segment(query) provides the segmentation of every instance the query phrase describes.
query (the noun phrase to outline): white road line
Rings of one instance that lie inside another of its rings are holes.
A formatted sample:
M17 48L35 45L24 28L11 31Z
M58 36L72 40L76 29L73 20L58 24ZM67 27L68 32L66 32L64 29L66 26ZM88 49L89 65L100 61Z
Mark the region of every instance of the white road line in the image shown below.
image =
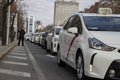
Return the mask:
M26 54L22 53L9 53L15 55L26 56Z
M19 65L24 66L28 66L28 63L22 63L18 62L6 61L2 61L2 63L8 64Z
M26 53L26 51L12 51L10 52L19 53Z
M27 58L26 57L22 57L16 56L8 55L9 58L13 58L18 59L27 60Z
M30 78L31 76L31 74L26 72L15 71L11 70L4 69L0 69L0 73L5 74L17 76Z
M46 55L48 57L55 58L55 56L49 55L50 54Z

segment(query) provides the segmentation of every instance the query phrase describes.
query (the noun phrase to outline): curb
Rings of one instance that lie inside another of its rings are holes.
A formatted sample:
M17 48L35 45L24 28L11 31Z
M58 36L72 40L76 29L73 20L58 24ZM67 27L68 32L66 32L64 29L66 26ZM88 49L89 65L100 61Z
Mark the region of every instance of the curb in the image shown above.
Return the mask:
M6 54L14 47L15 47L18 42L18 40L15 41L7 45L2 49L0 51L0 58L1 58Z

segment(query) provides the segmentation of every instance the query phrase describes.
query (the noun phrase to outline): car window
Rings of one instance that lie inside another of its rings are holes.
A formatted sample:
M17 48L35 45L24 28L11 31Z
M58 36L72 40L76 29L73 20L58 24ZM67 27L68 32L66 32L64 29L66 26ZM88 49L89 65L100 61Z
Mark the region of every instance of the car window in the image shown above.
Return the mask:
M78 28L78 31L80 33L82 32L82 23L81 23L81 20L80 17L78 15L74 15L73 17L70 18L68 22L67 25L65 26L66 28L65 29L68 30L69 28L76 27ZM66 26L67 26L67 27Z
M55 34L58 35L59 35L59 33L61 29L62 28L56 28L55 30Z
M82 31L82 24L81 20L79 16L76 17L76 21L75 25L78 29L78 31L81 35Z
M120 31L120 17L108 17L94 16L84 16L84 21L86 26L88 30L93 31Z
M70 17L66 24L65 24L63 29L67 30L70 26L73 19L74 19L73 15L72 17Z

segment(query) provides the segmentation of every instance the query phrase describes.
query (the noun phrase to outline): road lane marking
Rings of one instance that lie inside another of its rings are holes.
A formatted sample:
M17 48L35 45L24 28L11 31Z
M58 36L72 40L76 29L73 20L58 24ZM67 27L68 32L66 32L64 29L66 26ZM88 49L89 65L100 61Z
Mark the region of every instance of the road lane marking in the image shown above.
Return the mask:
M13 53L26 53L26 51L10 51Z
M27 51L27 53L28 53L33 66L33 67L35 70L38 76L38 79L41 80L47 80L47 79L46 75L45 75L40 67L37 63L34 57L26 45L25 43L25 47Z
M55 56L49 55L50 54L46 55L48 57L55 58Z
M27 58L26 57L22 57L16 56L8 55L9 58L13 58L18 59L27 60Z
M28 66L28 63L22 63L18 62L6 61L2 61L2 63L8 64L19 65L24 66Z
M27 72L23 72L10 70L4 69L0 69L0 73L5 74L16 76L25 77L30 78L31 76L31 74Z
M22 53L9 53L15 55L16 55L20 56L18 55L22 56L26 56L26 54Z

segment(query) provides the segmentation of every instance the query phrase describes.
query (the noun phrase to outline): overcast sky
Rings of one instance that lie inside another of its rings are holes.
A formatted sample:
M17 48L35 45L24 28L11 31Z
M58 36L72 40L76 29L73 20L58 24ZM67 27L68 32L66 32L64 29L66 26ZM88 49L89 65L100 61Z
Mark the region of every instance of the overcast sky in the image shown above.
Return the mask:
M25 0L27 4L29 7L27 9L28 14L32 16L34 16L35 20L39 20L43 22L41 23L44 25L52 24L53 22L54 8L54 1L56 0ZM96 1L99 1L97 0L77 0L79 3L79 11L83 11L85 9L83 8L87 8L94 4ZM64 0L67 1L72 1L70 0Z

